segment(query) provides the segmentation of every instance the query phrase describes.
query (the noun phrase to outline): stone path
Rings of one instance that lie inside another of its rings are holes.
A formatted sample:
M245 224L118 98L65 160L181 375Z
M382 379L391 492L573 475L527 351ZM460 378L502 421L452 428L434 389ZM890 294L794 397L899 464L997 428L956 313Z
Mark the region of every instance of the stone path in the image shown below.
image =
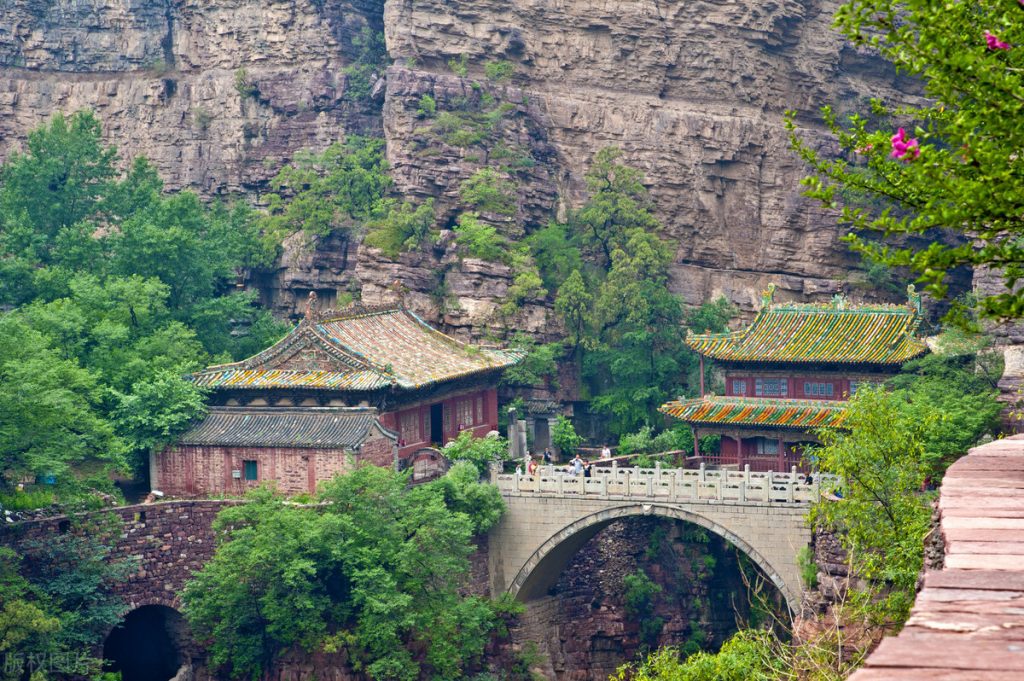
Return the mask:
M850 681L1024 681L1024 434L978 447L949 468L942 485L940 497L941 528L945 542L945 564L942 570L928 572L907 624L897 636L885 639L868 659L865 667L851 676Z

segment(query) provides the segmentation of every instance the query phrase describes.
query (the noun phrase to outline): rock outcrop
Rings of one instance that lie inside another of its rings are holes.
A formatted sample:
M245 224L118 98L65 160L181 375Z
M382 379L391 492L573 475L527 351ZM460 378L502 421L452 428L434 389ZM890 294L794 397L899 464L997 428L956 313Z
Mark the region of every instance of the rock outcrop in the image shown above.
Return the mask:
M531 160L522 174L512 232L530 229L580 203L584 196L582 177L598 148L621 146L628 162L644 170L665 232L677 248L670 286L690 304L724 293L749 313L766 283L775 281L781 298L803 299L827 296L857 280L855 261L840 242L835 222L799 196L800 163L787 148L782 111L794 108L812 136L820 104L857 105L864 94L898 97L905 87L883 63L847 46L829 27L835 0L779 0L745 3L583 0L538 3L534 0L217 0L110 0L82 3L13 0L0 6L0 154L5 154L55 110L96 109L108 135L127 155L146 154L172 187L192 186L206 194L257 193L298 148L319 148L350 133L385 134L397 189L409 197L436 197L441 227L449 226L457 207L458 185L481 164L465 150L439 144L425 152L416 107L425 93L442 104L473 90L488 62L505 59L515 67L511 83L502 86L505 100L515 106L504 134L528 150ZM553 326L541 299L519 319L495 321L494 307L509 274L453 261L451 249L414 254L395 265L373 250L333 238L309 252L291 248L278 271L260 278L266 295L281 313L293 313L307 290L361 293L371 300L398 279L426 309L465 335L480 327L513 326L539 334ZM353 41L366 26L385 32L391 65L369 99L349 96L345 71L359 50ZM447 62L465 55L466 77L453 74Z
M28 130L45 121L54 111L95 110L102 119L106 136L128 156L146 155L153 161L170 187L193 187L208 195L247 191L261 186L298 148L321 147L351 132L380 134L379 104L349 101L344 67L352 62L353 40L364 26L380 28L379 3L372 0L289 0L267 3L254 0L104 0L90 3L17 0L0 4L0 155L15 149Z

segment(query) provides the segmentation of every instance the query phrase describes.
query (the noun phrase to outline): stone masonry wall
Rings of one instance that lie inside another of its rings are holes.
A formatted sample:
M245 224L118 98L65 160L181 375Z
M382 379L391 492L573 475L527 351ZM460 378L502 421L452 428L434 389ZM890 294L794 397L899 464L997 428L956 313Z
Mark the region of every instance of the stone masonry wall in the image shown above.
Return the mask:
M116 586L115 593L124 598L129 610L143 605L160 604L177 608L180 604L180 592L190 575L202 567L213 555L216 546L211 523L222 508L242 502L227 500L207 501L174 501L118 507L109 510L123 521L123 533L115 544L111 556L112 561L127 558L138 562L139 569L124 582ZM28 540L42 540L71 530L69 520L65 515L41 520L23 522L6 528L0 539L5 544L12 545Z

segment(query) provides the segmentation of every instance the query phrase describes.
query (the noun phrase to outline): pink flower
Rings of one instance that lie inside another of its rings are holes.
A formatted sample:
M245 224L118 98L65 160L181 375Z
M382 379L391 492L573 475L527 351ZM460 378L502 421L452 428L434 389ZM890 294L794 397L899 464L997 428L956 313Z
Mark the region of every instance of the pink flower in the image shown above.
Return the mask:
M872 150L873 150L873 143L868 143L861 147L855 149L856 153L861 154L866 154ZM1023 3L1024 3L1024 0L1019 0Z
M904 129L900 128L891 138L892 151L890 155L892 158L907 161L918 158L920 154L920 150L918 140L914 138L908 140Z
M1010 44L1006 42L999 40L997 36L989 31L987 29L984 34L987 49L992 50L1010 50ZM1024 4L1024 0L1019 0L1023 4Z

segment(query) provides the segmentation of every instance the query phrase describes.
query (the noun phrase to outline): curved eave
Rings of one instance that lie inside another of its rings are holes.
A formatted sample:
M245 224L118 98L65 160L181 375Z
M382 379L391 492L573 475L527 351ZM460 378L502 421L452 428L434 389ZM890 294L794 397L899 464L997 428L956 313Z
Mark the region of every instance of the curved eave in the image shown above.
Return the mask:
M899 367L908 362L927 354L929 348L921 341L917 351L883 359L863 359L829 358L800 356L768 357L752 354L740 355L713 349L711 350L701 348L688 342L689 346L703 356L720 362L788 364L795 365L830 365L840 367L857 367L874 366Z
M690 424L748 428L768 428L806 430L820 427L831 428L841 427L846 417L845 403L811 400L793 400L758 398L707 397L694 399L668 402L660 407L658 411Z

